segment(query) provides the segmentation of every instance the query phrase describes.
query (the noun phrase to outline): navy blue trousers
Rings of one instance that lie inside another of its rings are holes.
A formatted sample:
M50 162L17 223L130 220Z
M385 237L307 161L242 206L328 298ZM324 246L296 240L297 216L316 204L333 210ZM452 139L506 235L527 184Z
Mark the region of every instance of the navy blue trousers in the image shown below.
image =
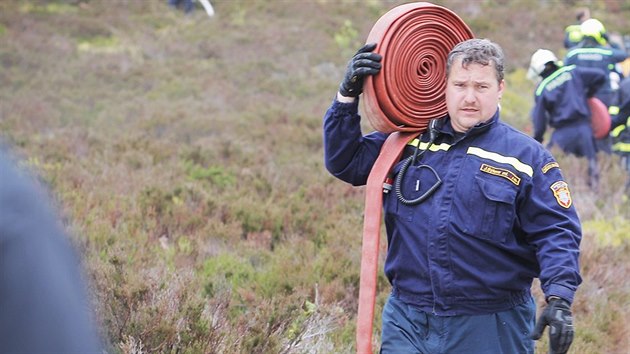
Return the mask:
M192 0L168 0L168 4L174 8L178 8L180 5L183 6L183 11L186 13L191 13L194 9L194 4Z
M506 311L486 315L464 316L438 316L425 312L405 303L391 294L383 309L382 322L381 354L404 354L408 353L427 354L515 354L519 353L530 354L534 353L534 341L529 338L535 324L536 306L533 298L523 304Z
M585 157L589 159L596 159L597 149L595 139L592 130L588 122L584 122L579 124L574 124L558 128L556 128L552 134L550 141L549 146L558 145L565 153L575 155L579 157Z
M601 139L596 141L592 134L592 130L589 122L583 122L580 124L570 125L560 128L556 128L552 134L548 148L550 148L554 145L558 145L565 153L574 155L580 157L586 157L588 161L588 166L589 186L596 189L598 188L599 180L599 169L597 161L597 151L601 150L610 154L610 138Z

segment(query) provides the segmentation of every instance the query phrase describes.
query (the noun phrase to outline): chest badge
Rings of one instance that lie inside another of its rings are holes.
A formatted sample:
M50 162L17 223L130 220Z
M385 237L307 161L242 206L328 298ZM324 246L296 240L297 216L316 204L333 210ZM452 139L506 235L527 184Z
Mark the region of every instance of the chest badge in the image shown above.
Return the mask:
M572 204L572 200L568 186L567 182L561 181L557 181L550 186L550 188L553 192L554 196L556 199L559 205L565 208L569 208Z
M501 168L488 165L484 163L480 166L480 171L493 175L502 177L508 180L517 186L521 184L520 183L521 179L516 174L509 170Z

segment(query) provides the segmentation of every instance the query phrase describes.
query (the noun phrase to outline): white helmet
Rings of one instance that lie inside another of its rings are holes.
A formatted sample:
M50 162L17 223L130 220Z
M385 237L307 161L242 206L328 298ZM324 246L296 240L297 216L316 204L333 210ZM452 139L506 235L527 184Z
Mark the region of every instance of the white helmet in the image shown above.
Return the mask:
M605 37L604 39L603 36L606 32L605 28L599 20L595 19L589 19L585 21L580 25L580 31L584 37L591 37L598 41L602 45L606 43Z
M600 21L596 19L589 19L585 21L580 25L580 30L584 36L597 37L606 32L604 25Z
M541 74L545 68L545 65L550 62L557 63L558 59L552 51L545 49L538 49L532 56L531 58L529 71L537 76Z

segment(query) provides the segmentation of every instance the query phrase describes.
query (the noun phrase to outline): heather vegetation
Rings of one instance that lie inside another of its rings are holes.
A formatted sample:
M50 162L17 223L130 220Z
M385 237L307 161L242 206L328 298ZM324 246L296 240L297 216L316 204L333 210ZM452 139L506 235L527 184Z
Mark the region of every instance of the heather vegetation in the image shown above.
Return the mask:
M260 0L213 0L217 15L210 19L199 7L190 17L167 7L165 0L63 0L53 1L10 0L0 2L0 138L13 147L21 166L36 173L58 204L61 219L81 255L97 321L111 353L353 353L359 274L364 189L349 186L331 177L322 164L321 117L331 101L350 55L361 45L374 22L389 9L404 1ZM573 307L577 331L572 353L625 353L629 347L630 329L630 203L622 188L625 176L615 156L602 156L602 189L597 195L587 188L585 162L554 151L572 188L584 229L581 259L584 281ZM539 46L560 51L564 26L573 22L573 9L579 1L453 1L437 1L458 13L479 37L488 37L502 44L508 55L508 88L503 100L504 119L525 132L532 131L528 119L534 85L524 78L529 57ZM584 1L612 32L630 33L630 5L624 1ZM381 271L375 323L377 341L381 309L390 287ZM546 339L537 346L546 353ZM543 302L535 284L537 300Z

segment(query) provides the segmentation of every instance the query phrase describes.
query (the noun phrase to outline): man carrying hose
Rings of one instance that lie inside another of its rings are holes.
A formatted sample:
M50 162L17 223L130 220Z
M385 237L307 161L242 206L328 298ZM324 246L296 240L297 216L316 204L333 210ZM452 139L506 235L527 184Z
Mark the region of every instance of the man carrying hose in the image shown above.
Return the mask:
M391 171L391 183L385 184L383 202L388 244L385 273L393 288L382 312L381 353L534 353L534 339L540 338L546 325L550 326L550 347L554 353L566 353L573 339L571 304L581 280L578 261L581 227L568 187L555 160L543 146L500 120L499 102L504 91L504 56L498 44L482 39L472 39L457 44L448 55L446 66L446 103L448 114L431 122L429 130L408 142L400 160ZM364 185L388 135L379 131L362 135L357 105L366 76L380 74L382 56L374 51L376 44L367 44L351 59L336 97L324 117L324 142L326 167L334 176L354 185ZM536 307L530 289L534 277L539 278L547 303L534 329Z

